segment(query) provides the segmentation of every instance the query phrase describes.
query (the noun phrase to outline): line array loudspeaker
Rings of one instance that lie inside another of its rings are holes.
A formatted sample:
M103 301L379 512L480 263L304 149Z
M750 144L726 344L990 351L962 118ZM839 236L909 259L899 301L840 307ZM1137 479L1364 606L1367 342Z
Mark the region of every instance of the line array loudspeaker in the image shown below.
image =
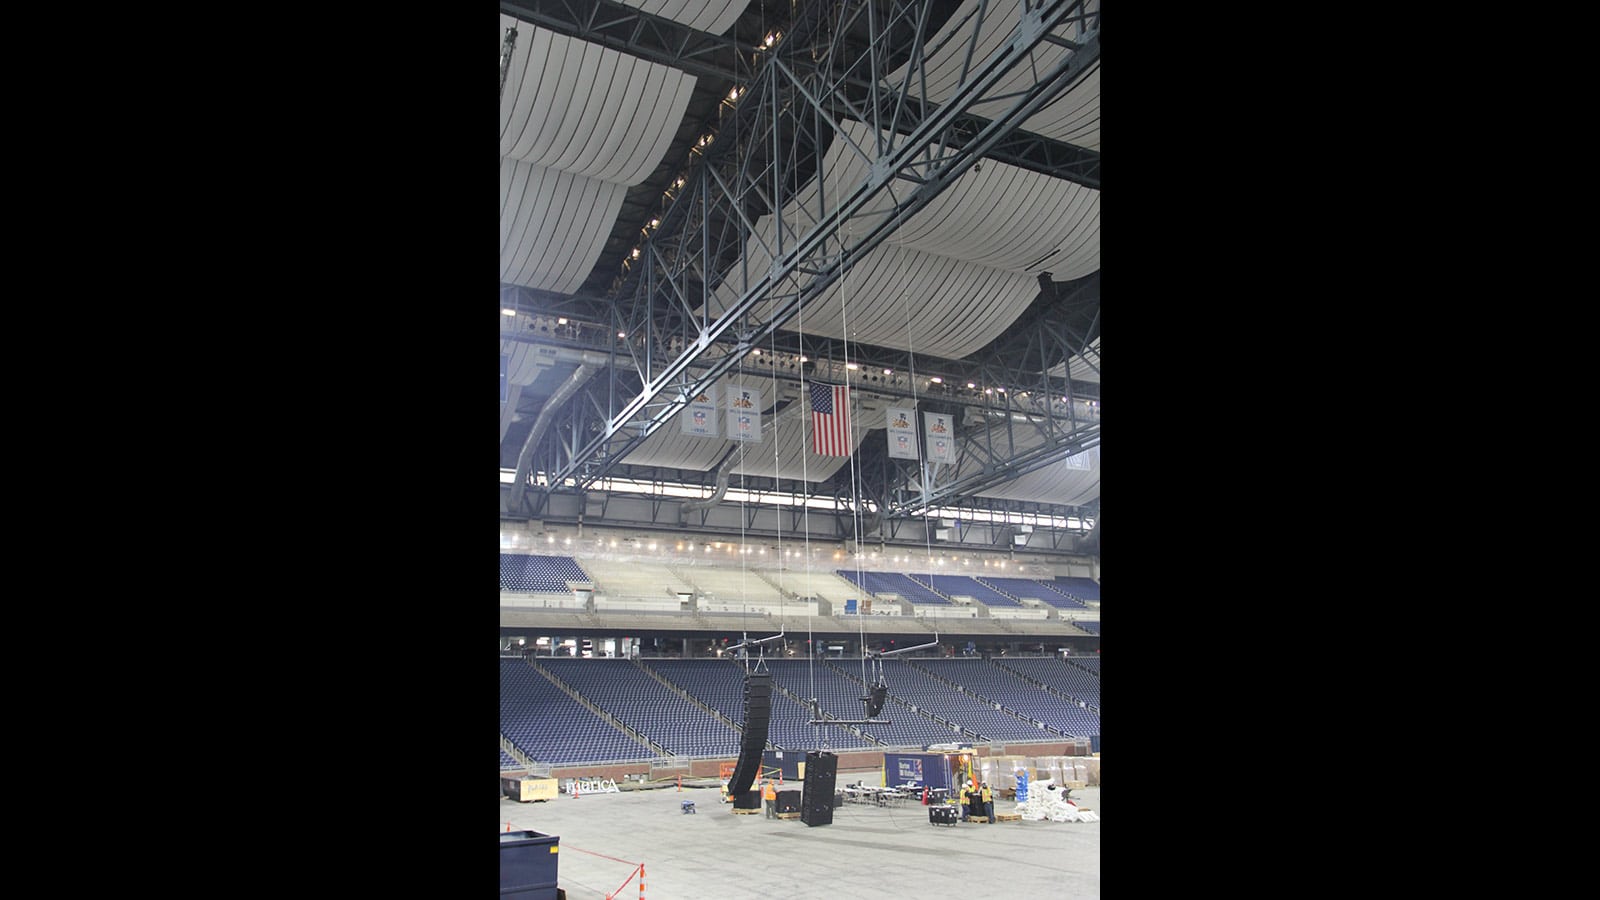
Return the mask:
M808 826L830 825L832 820L837 771L837 755L824 751L807 752L805 774L801 801L800 818Z
M746 674L744 688L745 719L740 745L740 755L728 787L729 794L736 799L750 789L759 772L767 740L770 713L771 673Z

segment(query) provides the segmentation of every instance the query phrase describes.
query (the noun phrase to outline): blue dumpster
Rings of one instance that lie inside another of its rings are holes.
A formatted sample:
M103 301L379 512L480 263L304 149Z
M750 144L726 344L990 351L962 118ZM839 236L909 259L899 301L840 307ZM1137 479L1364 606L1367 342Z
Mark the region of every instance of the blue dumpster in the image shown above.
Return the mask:
M520 900L557 900L559 837L526 830L500 833L500 896L520 898Z

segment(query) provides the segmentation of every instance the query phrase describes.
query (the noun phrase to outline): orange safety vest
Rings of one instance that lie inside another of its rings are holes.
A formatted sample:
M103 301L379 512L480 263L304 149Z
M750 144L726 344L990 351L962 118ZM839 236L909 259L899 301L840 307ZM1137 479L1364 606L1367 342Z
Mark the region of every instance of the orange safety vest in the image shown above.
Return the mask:
M769 782L765 784L762 796L764 800L776 800L776 792L772 784Z

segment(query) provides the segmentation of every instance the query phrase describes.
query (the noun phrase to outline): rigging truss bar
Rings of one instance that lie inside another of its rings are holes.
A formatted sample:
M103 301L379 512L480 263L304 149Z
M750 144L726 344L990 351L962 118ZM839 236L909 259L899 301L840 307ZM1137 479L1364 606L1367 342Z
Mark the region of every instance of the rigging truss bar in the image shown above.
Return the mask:
M624 52L643 59L668 65L697 76L747 82L755 75L751 61L761 49L753 45L743 45L732 38L698 30L678 22L608 0L501 0L499 6L502 13L558 33Z
M1028 90L1008 95L1016 98L1006 112L995 119L962 150L929 163L921 159L966 109L986 96L1011 69L1029 60L1032 48L1079 4L1079 0L1046 0L1038 9L1024 13L1011 41L978 68L936 115L923 121L912 136L875 162L867 181L850 192L750 288L701 333L678 358L669 363L621 411L550 480L557 484L574 477L581 488L597 479L687 403L689 398L735 367L765 337L785 324L805 303L819 295L855 263L982 158L984 152L1071 84L1098 55L1098 30L1084 41L1087 59L1071 53L1046 72ZM822 255L830 260L799 293L776 304L768 321L742 337L736 347L690 384L684 377L693 361L802 265ZM909 169L926 167L917 187L861 239L835 254L819 252L847 220ZM589 465L603 447L662 392L679 381L679 395L668 402L625 445L593 466ZM762 76L771 76L778 67L769 64Z

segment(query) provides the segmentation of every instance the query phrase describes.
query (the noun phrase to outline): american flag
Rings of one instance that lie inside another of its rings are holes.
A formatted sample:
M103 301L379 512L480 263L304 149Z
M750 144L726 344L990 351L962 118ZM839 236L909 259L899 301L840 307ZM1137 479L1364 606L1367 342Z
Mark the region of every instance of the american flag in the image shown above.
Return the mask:
M813 431L813 453L825 456L848 457L851 450L848 393L847 387L842 385L831 385L812 382L809 393Z

